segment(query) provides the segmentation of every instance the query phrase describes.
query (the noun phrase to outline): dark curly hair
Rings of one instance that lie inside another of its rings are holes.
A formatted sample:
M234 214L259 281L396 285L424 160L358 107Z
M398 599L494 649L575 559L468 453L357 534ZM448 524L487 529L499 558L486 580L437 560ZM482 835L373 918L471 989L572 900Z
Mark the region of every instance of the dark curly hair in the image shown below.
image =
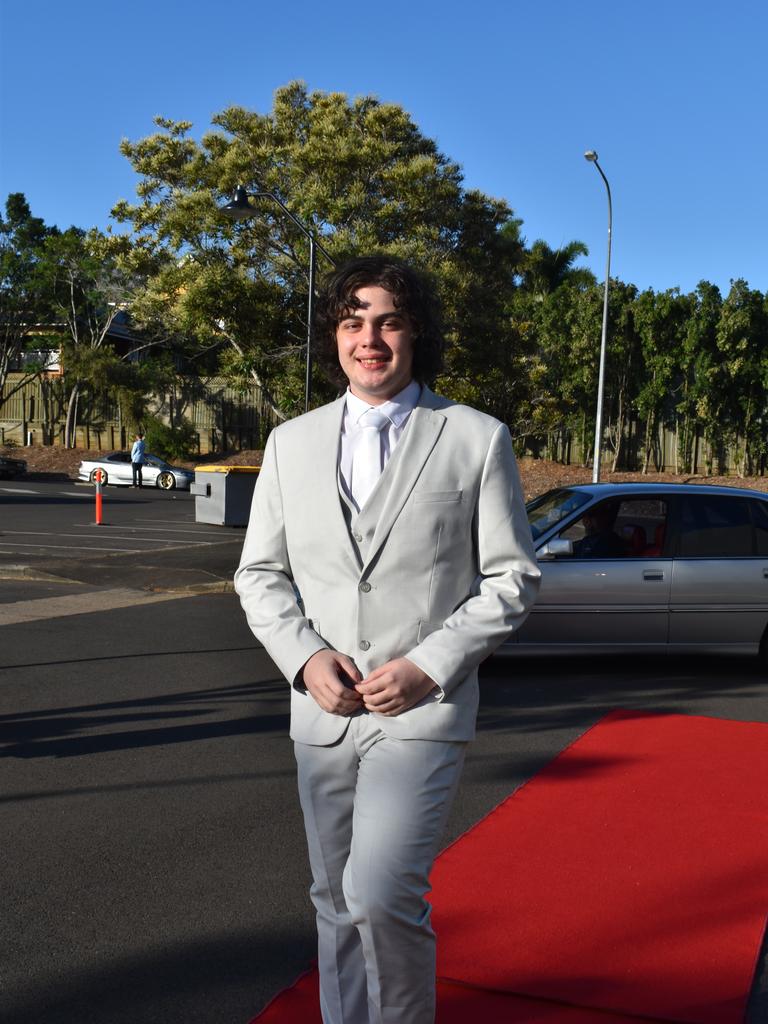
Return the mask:
M354 294L361 288L377 285L392 293L395 307L408 315L414 330L413 378L421 383L431 384L442 368L445 339L442 331L440 307L433 288L426 278L399 259L384 254L352 259L337 269L325 281L315 306L314 331L317 362L331 381L340 386L346 386L347 380L339 364L336 336L337 327L344 317L361 306Z

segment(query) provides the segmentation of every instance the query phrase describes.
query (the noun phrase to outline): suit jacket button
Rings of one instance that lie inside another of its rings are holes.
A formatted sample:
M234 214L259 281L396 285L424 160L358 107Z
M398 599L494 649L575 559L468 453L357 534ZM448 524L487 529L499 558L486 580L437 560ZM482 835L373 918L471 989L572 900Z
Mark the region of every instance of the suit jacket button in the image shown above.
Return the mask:
M364 593L367 593L371 591L371 584L367 581L362 581L359 585L359 590Z
M355 540L355 541L359 542L363 540L363 536L359 533L354 531L353 536Z
M359 644L359 648L364 651L368 651L371 645L370 642L366 640L362 640Z

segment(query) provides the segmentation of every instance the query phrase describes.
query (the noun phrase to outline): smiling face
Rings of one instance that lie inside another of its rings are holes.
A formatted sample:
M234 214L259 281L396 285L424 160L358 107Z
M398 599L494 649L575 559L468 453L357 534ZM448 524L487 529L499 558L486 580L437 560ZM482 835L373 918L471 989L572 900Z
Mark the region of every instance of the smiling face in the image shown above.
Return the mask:
M405 388L412 381L414 332L410 319L406 313L397 310L392 293L379 286L365 286L354 293L360 307L349 311L341 320L336 330L339 361L353 394L371 405L382 404Z

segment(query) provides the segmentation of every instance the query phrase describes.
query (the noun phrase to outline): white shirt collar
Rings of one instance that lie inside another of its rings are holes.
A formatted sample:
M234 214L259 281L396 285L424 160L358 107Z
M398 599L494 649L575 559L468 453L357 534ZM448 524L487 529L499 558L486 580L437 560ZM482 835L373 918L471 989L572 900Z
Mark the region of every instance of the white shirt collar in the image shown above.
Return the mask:
M404 423L417 404L421 394L421 385L413 379L405 388L391 399L375 407L390 419L394 426L398 428ZM351 422L357 425L359 418L373 406L353 394L348 388L346 394L346 410Z

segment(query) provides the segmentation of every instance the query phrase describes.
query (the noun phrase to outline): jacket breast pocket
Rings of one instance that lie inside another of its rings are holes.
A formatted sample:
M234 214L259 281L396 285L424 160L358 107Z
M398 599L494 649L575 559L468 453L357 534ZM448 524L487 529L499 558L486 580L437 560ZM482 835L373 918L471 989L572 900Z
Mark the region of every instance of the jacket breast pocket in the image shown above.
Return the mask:
M435 491L417 490L413 492L414 503L441 502L460 502L463 492L462 490L442 491Z

